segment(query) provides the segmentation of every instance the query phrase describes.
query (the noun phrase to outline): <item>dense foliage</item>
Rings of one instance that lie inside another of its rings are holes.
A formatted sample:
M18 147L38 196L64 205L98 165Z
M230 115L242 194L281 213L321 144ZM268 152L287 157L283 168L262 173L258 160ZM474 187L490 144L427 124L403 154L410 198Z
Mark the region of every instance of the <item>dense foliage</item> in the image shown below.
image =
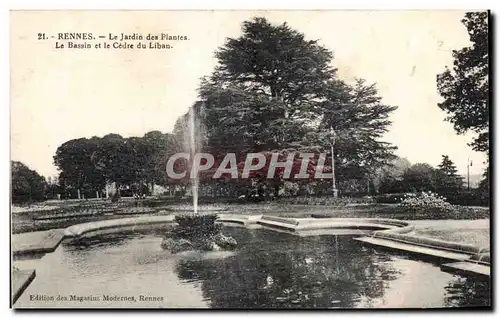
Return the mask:
M449 212L453 210L453 206L443 197L435 193L429 192L423 192L419 193L414 193L405 195L404 199L401 201L400 206L412 209L429 209L436 210L442 212Z
M15 203L29 203L37 201L41 201L45 199L45 192L47 185L47 181L35 171L30 169L25 165L18 161L11 161L11 180L12 202Z
M489 218L490 212L488 209L474 208L452 204L444 197L432 192L422 192L418 193L406 194L401 202L398 206L407 219L472 219Z
M68 191L79 189L84 193L95 195L95 191L102 191L106 183L125 184L129 185L133 184L146 185L162 184L165 177L164 164L166 153L170 140L169 135L156 131L152 131L141 137L124 138L117 134L109 134L103 137L81 138L68 141L59 146L54 157L54 163L60 169L59 184L63 191Z
M332 64L334 55L317 40L307 39L305 35L286 24L272 24L263 17L243 22L241 35L229 39L214 52L217 64L213 72L202 80L199 87L199 100L190 107L195 116L196 152L208 152L214 155L216 164L220 163L227 153L236 152L236 163L241 169L247 153L256 152L264 154L268 163L272 153L278 153L281 162L292 152L327 153L324 172L331 172L332 158L335 164L336 185L342 196L373 196L375 201L400 202L400 196L379 196L386 193L395 194L433 191L448 198L450 202L478 202L482 205L489 201L489 170L477 191L466 191L454 164L446 154L437 168L424 163L411 164L407 159L396 157L393 153L395 147L381 140L391 124L389 116L397 107L384 104L375 85L360 79L347 83L339 79ZM189 177L182 179L168 179L165 172L166 159L173 153L187 151L189 138L189 112L178 119L172 134L151 131L143 136L125 138L117 134L109 134L103 137L81 138L68 141L59 147L53 159L60 171L59 184L51 186L52 197L56 191L85 193L85 198L103 189L107 183L135 186L136 192L147 192L156 184L168 186L179 199L185 195L190 183ZM445 100L438 105L450 114L449 119L460 133L472 130L480 134L473 144L476 150L487 150L489 110L487 66L487 13L468 13L464 20L472 41L472 46L453 53L455 60L454 68L438 75L438 90ZM212 178L218 166L199 174L201 192L214 196L239 197L256 200L303 196L326 197L331 195L332 180L285 180L280 169L273 179L266 178L267 165L259 171L252 172L249 179ZM307 168L309 175L314 170L316 161L312 160ZM178 161L178 168L188 168L189 163ZM333 159L330 154L332 142L336 151ZM334 140L329 133L331 127L336 131ZM296 159L294 169L300 167L301 161ZM336 205L344 201L330 202Z
M476 151L489 151L489 116L490 110L489 87L489 69L488 12L468 12L462 21L467 29L472 46L453 51L454 64L452 69L447 69L437 76L437 85L439 93L445 99L437 105L449 115L447 119L454 124L455 130L461 134L471 131L477 134L471 144Z
M172 231L170 235L174 238L181 238L190 240L194 240L213 237L221 232L222 225L215 222L218 216L215 214L185 214L181 215L176 215L174 221L178 224Z
M391 124L389 116L397 107L384 104L374 84L370 84L361 79L350 85L340 80L336 75L336 71L331 65L333 54L316 40L308 40L303 34L286 24L274 25L263 17L243 22L241 36L227 39L225 44L214 53L218 63L213 73L203 79L199 90L201 100L193 106L203 132L201 138L204 151L214 154L217 162L229 152L244 154L251 152L278 152L282 154L292 151L318 153L330 153L332 138L329 134L330 126L336 131L335 150L336 175L339 183L357 179L364 186L374 170L393 158L393 146L380 140ZM254 176L277 196L285 184L281 177L270 180ZM184 136L188 119L188 113L176 123L176 136ZM210 172L202 182L212 182ZM237 187L249 187L249 184L238 182ZM327 189L332 186L325 181ZM327 161L332 161L329 155Z

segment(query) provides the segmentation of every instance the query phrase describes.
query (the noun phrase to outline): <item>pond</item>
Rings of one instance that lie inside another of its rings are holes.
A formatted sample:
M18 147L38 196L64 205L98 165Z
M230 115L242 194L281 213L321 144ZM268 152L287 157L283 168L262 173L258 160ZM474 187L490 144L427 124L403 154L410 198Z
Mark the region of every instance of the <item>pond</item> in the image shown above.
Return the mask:
M174 255L161 249L162 233L131 233L99 235L74 242L66 241L53 253L48 254L39 260L27 260L19 262L21 268L37 268L37 277L15 304L16 308L43 307L85 307L228 308L403 308L488 306L490 302L489 282L452 275L441 271L437 265L363 246L348 236L325 236L303 237L261 229L250 230L236 227L224 227L224 233L233 236L240 244L234 252L186 252Z

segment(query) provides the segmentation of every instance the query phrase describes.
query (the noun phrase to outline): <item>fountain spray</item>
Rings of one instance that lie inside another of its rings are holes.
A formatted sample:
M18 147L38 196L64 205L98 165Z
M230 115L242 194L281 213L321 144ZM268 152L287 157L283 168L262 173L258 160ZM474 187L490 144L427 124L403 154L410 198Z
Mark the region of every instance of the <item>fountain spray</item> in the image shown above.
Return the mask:
M195 111L194 107L191 107L189 113L189 129L190 143L191 165L193 165L193 161L196 150L196 133L195 124L196 126L195 119ZM193 205L194 213L197 214L198 212L198 186L199 182L198 177L198 172L193 176L191 176L191 185L192 191Z

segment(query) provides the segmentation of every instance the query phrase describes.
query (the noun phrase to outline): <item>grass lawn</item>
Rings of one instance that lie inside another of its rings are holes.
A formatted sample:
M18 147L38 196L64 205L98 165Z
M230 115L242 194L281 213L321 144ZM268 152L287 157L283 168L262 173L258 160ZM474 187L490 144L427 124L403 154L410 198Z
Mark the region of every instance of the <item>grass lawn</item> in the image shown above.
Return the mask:
M268 213L274 215L289 217L311 217L312 215L328 217L351 218L361 217L366 218L386 218L406 220L427 220L431 219L440 220L472 220L489 218L489 209L482 208L462 207L455 212L446 214L434 213L426 210L418 211L409 211L402 208L395 204L376 204L356 205L335 207L316 205L297 205L275 204L261 205L262 213Z
M244 214L262 214L289 217L313 217L362 218L388 218L406 220L445 220L449 219L460 220L469 220L489 218L489 209L465 209L452 214L444 215L431 214L427 211L413 212L405 211L396 204L373 204L338 206L285 204L273 202L264 202L262 203L228 204L218 204L202 205L202 209L206 207L225 209L227 213ZM77 216L78 213L92 211L93 209L110 208L127 209L133 207L136 202L132 199L123 199L116 203L112 203L108 200L85 200L51 201L47 206L56 207L60 209L50 211L36 206L35 211L27 209L20 213L16 213L14 208L12 214L12 233L17 233L46 230L56 228L61 228L80 223L124 217L132 217L128 215L115 215L111 214L90 216ZM155 206L157 211L151 214L169 214L174 213L168 209L182 208L189 208L191 205L181 204L163 203L159 206ZM62 212L70 214L74 213L75 217L66 219L56 220L34 221L33 217L54 215ZM156 201L154 200L141 201L141 205L146 206Z
M429 237L445 240L446 241L463 243L470 244L481 247L490 247L490 232L489 228L487 229L461 229L447 230L419 229L415 230L415 235L419 235Z

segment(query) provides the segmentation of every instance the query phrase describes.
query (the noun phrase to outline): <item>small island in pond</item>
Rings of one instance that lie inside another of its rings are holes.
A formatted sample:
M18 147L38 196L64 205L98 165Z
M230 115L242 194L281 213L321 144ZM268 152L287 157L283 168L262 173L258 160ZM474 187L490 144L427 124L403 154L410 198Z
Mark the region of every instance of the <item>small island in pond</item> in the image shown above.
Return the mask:
M190 250L199 250L208 251L229 250L234 248L238 245L234 238L222 234L222 224L216 223L217 215L213 214L187 214L176 216L175 221L178 225L164 237L161 246L163 249L168 250L172 253L177 253Z

